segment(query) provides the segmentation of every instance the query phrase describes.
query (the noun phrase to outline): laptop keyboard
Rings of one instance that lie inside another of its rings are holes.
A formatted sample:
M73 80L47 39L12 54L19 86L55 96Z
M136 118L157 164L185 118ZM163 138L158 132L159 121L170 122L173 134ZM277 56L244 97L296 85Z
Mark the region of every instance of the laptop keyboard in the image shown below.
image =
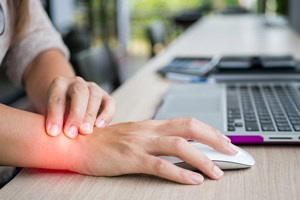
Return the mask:
M227 85L227 121L228 131L233 132L239 128L243 128L247 131L251 132L254 131L273 132L277 131L282 132L289 132L293 131L300 132L300 117L299 113L300 109L300 96L296 88L289 85L267 85Z

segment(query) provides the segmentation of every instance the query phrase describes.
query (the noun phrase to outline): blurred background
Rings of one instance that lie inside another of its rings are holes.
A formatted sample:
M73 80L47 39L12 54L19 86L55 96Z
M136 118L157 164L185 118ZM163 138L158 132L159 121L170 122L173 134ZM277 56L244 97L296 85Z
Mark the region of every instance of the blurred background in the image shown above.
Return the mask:
M44 6L52 21L57 29L62 35L71 52L71 61L78 75L82 76L86 79L97 83L110 93L120 86L122 83L128 79L150 59L165 49L169 44L194 23L201 20L208 15L240 15L251 14L264 15L270 19L270 25L276 25L278 26L290 24L295 30L300 32L299 0L63 0L43 0ZM25 95L24 91L19 88L14 88L5 77L4 72L0 72L0 103L17 105L16 100Z

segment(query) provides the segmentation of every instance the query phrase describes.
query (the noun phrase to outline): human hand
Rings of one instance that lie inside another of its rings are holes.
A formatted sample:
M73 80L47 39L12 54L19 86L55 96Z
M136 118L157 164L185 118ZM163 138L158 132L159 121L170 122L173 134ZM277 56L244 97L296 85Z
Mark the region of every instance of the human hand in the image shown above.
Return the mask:
M115 110L115 101L102 89L96 84L92 82L87 82L83 79L79 77L65 78L61 77L54 80L51 85L48 92L48 100L46 122L46 127L47 133L51 136L58 136L62 130L67 137L74 138L79 134L92 134L94 126L99 128L104 127L110 123L113 117Z
M208 145L225 154L234 155L237 153L235 146L231 143L229 138L222 134L218 130L207 125L195 119L183 118L175 119L158 121L152 120L134 123L126 123L109 126L103 129L95 129L95 132L100 134L94 134L88 137L78 137L76 141L77 149L72 151L76 158L74 162L69 162L71 170L82 174L100 176L116 176L126 174L136 174L141 173L154 175L180 183L185 184L201 184L204 180L203 176L198 173L183 169L168 162L158 157L164 155L176 156L205 173L209 177L213 179L220 179L223 175L223 171L218 167L201 152L186 141L191 139Z

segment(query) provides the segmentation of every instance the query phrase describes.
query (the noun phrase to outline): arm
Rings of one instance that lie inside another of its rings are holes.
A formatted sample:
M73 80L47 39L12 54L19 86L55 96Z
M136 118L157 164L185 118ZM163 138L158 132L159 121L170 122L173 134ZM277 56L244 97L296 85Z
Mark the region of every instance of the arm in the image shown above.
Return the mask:
M27 93L32 102L40 113L47 115L46 126L47 133L52 136L56 136L60 134L62 130L69 138L75 138L79 132L83 134L92 134L94 126L103 127L110 123L115 110L115 102L107 93L94 83L84 81L81 77L76 77L70 64L60 51L53 49L44 52L37 56L27 68L24 74L24 81ZM100 112L98 117L99 110Z
M22 37L12 43L7 54L4 62L11 80L18 85L25 85L29 97L32 101L39 112L46 115L47 119L45 124L47 133L52 136L57 136L63 131L67 137L74 138L79 134L92 134L94 126L100 127L104 127L109 124L112 119L115 108L114 102L110 96L96 84L85 81L82 78L76 77L68 61L69 53L60 36L51 23L47 15L43 9L41 2L36 0L29 0L29 6L30 20L24 31Z
M63 136L56 138L49 137L45 132L44 124L45 120L43 116L11 108L0 104L0 146L0 165L43 168L57 169L68 170L69 161L73 159L71 150L71 140Z
M65 57L60 51L53 49L54 50L45 51L34 60L26 69L24 76L24 81L26 89L28 96L35 106L38 111L43 114L46 114L46 110L48 102L48 91L52 83L56 78L61 77L74 77L75 75L74 71Z
M202 184L204 177L197 173L183 169L159 158L158 155L172 155L178 157L199 169L213 179L218 179L222 177L223 173L216 165L199 151L189 144L185 139L193 139L211 146L220 151L227 154L233 155L237 153L234 146L231 144L229 139L218 131L194 119L177 119L162 121L147 121L135 123L127 123L110 126L103 129L95 129L96 133L88 137L80 136L74 140L70 140L62 135L56 138L50 137L44 132L44 124L45 118L39 115L18 110L0 105L0 165L9 165L16 166L68 170L88 175L101 176L114 176L126 174L141 173L150 174L158 176L184 184Z

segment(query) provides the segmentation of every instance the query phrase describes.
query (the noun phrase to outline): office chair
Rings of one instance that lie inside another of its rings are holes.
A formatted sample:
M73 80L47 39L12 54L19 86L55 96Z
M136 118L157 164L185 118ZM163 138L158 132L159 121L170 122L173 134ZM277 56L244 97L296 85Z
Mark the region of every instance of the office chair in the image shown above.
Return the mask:
M233 15L235 14L239 15L243 14L247 14L251 13L250 11L245 8L238 6L229 6L227 7L223 10L220 12L224 15Z
M161 48L162 48L166 45L167 41L168 33L167 28L165 24L159 21L156 21L149 25L146 30L147 37L150 43L151 47L151 57L155 56Z
M26 95L24 89L15 87L9 80L6 75L5 69L1 68L0 73L0 102L1 104L10 105L15 102Z
M90 33L86 30L85 29L74 26L72 27L71 27L69 32L63 37L64 42L70 51L70 61L73 66L74 69L77 74L79 73L79 70L77 66L75 54L76 56L78 53L90 48L91 41L92 39Z
M85 80L95 82L101 87L109 93L113 92L117 88L121 85L118 67L118 63L109 47L106 44L101 47L92 48L84 50L79 53L75 55L76 64L78 69L79 75L83 77Z
M209 3L205 3L205 4L197 8L190 9L184 10L175 15L173 19L175 24L184 28L185 29L187 28L200 19L212 10L211 4Z

